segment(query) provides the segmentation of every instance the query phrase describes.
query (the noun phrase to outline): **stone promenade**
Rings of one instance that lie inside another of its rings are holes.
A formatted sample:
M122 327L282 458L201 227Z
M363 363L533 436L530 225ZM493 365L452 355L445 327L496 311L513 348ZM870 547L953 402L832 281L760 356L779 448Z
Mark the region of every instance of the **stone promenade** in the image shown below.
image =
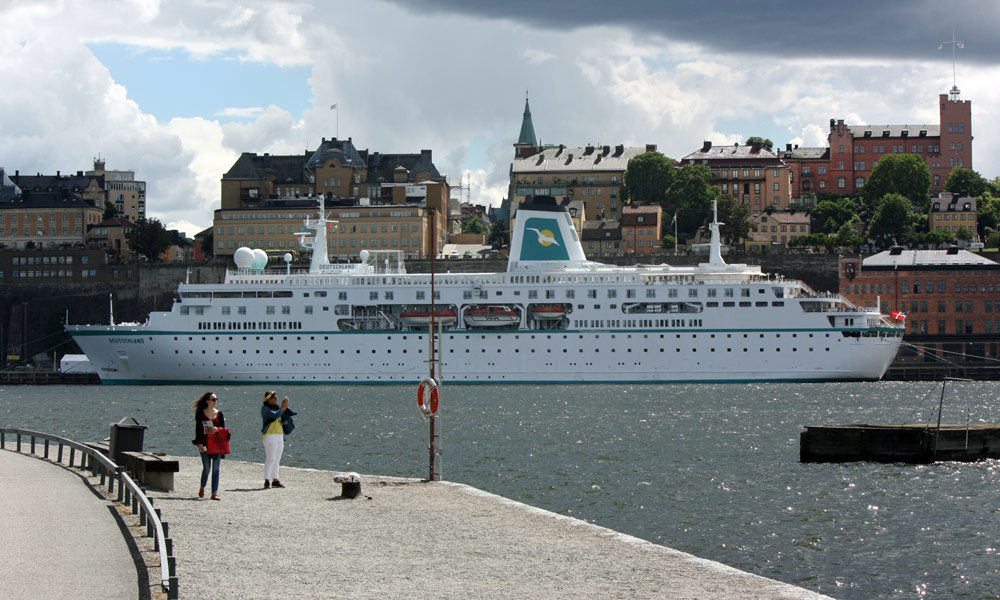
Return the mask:
M173 538L182 599L241 599L338 598L365 599L513 598L520 599L640 598L661 599L819 599L823 596L577 520L532 507L459 484L369 476L362 476L362 495L352 500L342 499L331 472L281 467L281 479L287 488L262 490L262 465L224 459L222 466L221 502L197 498L200 459L182 456L174 492L149 492L168 523Z

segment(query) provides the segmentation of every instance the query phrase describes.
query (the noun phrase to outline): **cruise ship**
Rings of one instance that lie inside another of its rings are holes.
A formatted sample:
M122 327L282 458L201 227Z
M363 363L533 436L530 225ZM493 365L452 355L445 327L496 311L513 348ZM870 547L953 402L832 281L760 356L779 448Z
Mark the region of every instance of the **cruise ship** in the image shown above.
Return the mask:
M302 244L313 249L309 270L293 270L289 263L270 270L263 250L238 249L222 284L181 284L170 311L151 313L144 324L67 325L67 329L107 384L230 383L373 384L416 383L426 376L433 360L437 378L448 383L634 383L880 380L895 356L903 336L903 325L875 311L858 308L836 293L818 293L801 281L766 274L757 266L726 263L721 256L718 218L712 219L709 261L696 266L642 265L623 267L588 261L569 214L551 198L537 198L520 206L516 216L506 272L408 274L400 252L361 250L358 263L332 264L326 253L329 222L321 205L316 217L307 219Z

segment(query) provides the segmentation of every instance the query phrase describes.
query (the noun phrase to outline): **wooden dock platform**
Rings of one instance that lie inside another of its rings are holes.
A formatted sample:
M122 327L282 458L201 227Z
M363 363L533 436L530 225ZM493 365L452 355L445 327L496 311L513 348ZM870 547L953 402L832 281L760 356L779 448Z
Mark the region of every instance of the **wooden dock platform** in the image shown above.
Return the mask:
M848 462L853 461L898 462L925 464L937 461L957 461L968 462L991 458L1000 458L1000 425L990 424L957 425L951 424L934 425L918 424L852 424L837 426L807 426L800 436L800 462Z
M25 371L0 371L0 385L42 385L65 384L79 384L96 385L101 383L98 373L68 372L45 371L39 370L27 370Z

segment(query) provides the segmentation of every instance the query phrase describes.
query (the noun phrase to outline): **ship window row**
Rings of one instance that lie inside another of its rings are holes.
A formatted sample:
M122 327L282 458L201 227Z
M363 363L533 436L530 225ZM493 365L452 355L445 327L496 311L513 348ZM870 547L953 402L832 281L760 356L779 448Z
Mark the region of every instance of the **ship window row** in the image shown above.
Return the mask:
M278 322L262 321L258 322L252 321L236 321L232 322L199 322L196 327L200 330L285 330L291 329L293 330L302 329L302 323L286 321Z

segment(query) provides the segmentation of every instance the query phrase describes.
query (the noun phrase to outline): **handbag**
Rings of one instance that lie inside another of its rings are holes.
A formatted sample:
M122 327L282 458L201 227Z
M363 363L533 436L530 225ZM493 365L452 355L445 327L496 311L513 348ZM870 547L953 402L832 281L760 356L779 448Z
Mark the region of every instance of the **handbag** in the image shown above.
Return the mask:
M286 408L282 417L281 418L281 422L284 435L288 435L294 430L295 426L292 416L298 414L292 410Z
M228 428L218 428L216 432L207 434L206 437L206 454L214 454L225 455L230 453L230 433Z

